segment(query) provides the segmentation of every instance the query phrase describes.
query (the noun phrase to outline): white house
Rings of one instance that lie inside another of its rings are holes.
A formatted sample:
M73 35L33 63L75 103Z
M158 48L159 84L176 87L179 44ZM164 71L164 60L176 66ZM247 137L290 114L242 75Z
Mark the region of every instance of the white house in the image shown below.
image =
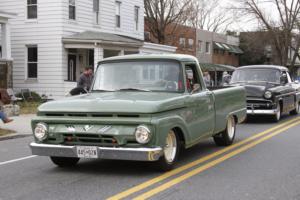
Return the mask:
M144 44L144 0L28 0L0 0L0 9L9 12L18 12L16 17L11 20L12 58L14 58L13 79L14 89L19 90L23 88L28 88L41 94L45 94L54 98L59 98L76 86L76 80L86 66L95 66L98 61L106 57L128 54L153 52L157 51L172 52L176 51L171 47L161 46L155 46L148 44Z

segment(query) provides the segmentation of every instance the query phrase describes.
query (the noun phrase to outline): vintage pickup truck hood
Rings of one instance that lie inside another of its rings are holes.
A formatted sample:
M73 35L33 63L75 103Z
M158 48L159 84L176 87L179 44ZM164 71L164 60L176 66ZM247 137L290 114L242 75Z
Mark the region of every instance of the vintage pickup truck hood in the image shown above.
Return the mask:
M87 94L73 97L66 98L61 100L50 102L44 104L39 107L39 112L72 112L79 113L77 112L98 113L154 113L161 112L169 110L178 109L184 107L184 95L177 93L139 92L123 92L103 92Z

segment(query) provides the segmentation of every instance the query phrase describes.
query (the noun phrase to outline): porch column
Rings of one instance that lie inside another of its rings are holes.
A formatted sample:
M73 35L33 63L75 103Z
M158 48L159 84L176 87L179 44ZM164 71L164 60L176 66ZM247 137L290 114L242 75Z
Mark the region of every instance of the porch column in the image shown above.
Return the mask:
M123 48L121 51L120 49L119 56L125 55L125 52Z
M104 55L103 50L103 48L99 47L95 47L94 50L94 72L97 68L97 65L99 61L101 61L103 58L103 53Z
M10 28L8 23L2 23L1 26L1 38L2 54L2 58L7 59L11 59L11 41L10 32Z

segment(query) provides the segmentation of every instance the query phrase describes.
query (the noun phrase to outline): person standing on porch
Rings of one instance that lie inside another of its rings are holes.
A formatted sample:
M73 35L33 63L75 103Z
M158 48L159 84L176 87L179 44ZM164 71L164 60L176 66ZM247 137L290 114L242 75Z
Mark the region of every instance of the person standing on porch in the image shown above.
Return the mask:
M90 67L86 67L83 73L81 74L77 83L77 88L81 88L87 91L89 91L90 88L93 80L93 69Z

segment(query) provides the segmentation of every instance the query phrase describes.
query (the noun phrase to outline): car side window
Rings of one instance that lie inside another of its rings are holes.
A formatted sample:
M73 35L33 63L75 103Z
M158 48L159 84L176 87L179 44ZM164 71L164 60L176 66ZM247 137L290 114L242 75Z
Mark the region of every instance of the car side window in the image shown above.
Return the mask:
M201 86L199 74L198 72L195 64L187 64L185 67L186 83L186 87L189 93L196 89L197 86L198 88L198 92L200 91L202 87Z
M291 79L289 75L286 71L283 71L281 75L281 76L285 77L284 81L286 81L282 84L286 84L291 82Z

